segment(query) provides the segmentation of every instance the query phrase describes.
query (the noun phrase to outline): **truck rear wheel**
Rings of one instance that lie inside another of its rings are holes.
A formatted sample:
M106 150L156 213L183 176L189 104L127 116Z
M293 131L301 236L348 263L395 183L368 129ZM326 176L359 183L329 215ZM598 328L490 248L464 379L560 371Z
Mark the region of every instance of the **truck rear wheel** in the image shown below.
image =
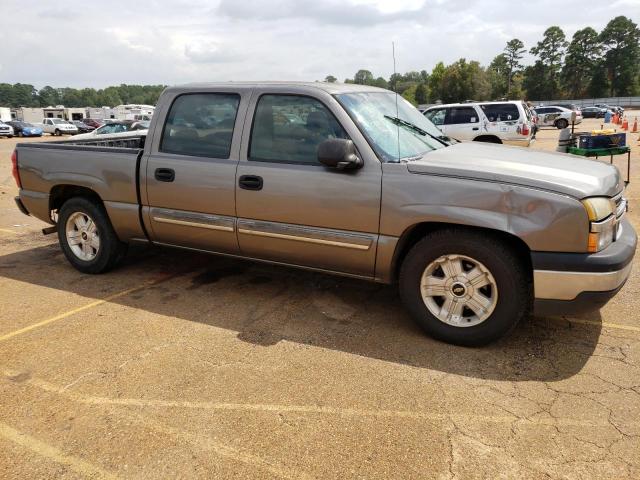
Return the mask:
M466 346L481 346L496 340L514 328L528 310L532 296L530 281L525 267L512 248L490 234L484 234L460 228L453 228L434 232L428 235L413 247L402 264L400 274L400 292L403 302L420 326L430 335L445 342Z
M103 206L84 197L75 197L65 202L60 209L57 227L59 243L68 261L80 272L94 274L106 272L115 266L126 254L127 245L120 241L114 231L107 214Z

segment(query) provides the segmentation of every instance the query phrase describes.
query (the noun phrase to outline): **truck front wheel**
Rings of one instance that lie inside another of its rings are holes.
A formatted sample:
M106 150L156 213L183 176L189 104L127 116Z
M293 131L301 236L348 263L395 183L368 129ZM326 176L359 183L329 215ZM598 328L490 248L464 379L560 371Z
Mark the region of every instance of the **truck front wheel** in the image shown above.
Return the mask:
M64 253L69 262L80 272L94 274L106 272L115 266L125 255L127 246L119 240L102 205L84 197L75 197L65 202L60 209L57 227L59 242Z
M401 267L399 283L402 300L420 326L430 335L445 342L466 346L481 346L496 340L512 330L525 314L531 304L532 290L526 268L513 249L493 235L457 228L452 228L431 233L416 244L407 255Z

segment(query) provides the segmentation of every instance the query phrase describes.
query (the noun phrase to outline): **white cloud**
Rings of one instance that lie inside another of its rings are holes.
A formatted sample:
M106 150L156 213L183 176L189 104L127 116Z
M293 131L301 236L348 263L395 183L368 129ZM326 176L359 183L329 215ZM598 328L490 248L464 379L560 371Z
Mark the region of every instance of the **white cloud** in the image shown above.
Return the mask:
M360 68L367 68L377 75L388 77L392 71L391 42L395 40L398 71L430 69L440 60L449 63L461 57L478 60L487 65L512 37L521 38L529 49L540 39L547 26L560 24L569 38L577 29L590 25L599 30L615 15L626 15L639 22L638 0L616 0L613 7L605 2L586 7L581 0L517 2L506 0L220 0L216 4L206 0L152 0L145 2L113 0L107 3L59 4L34 0L2 0L3 27L0 31L0 44L10 47L0 50L0 62L3 66L1 81L31 83L37 87L52 86L99 87L123 83L160 83L171 84L196 81L257 80L319 80L331 73L341 79L352 76Z

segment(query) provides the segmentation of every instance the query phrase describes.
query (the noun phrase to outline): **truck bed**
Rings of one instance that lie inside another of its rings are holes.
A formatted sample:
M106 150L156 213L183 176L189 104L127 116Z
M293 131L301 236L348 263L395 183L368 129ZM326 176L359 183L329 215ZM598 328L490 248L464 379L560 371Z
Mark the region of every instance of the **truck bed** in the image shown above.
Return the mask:
M16 145L17 158L22 186L20 196L30 214L42 220L52 223L50 212L54 207L56 195L69 186L84 188L96 193L101 198L118 234L124 239L143 236L140 227L138 209L139 202L138 171L145 135L117 139L91 140L73 140L31 143L20 143Z

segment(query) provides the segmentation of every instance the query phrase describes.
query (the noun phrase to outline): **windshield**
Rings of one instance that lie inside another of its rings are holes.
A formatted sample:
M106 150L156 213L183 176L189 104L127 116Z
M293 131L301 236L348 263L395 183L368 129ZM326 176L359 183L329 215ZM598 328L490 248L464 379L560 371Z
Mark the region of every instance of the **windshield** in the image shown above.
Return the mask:
M449 146L449 139L411 104L399 95L396 106L396 94L392 92L362 92L357 93L340 94L336 96L338 100L356 123L382 161L391 162L418 157L433 150Z
M52 123L55 124L59 125L63 124L67 124L68 122L65 121L60 119L52 119Z

